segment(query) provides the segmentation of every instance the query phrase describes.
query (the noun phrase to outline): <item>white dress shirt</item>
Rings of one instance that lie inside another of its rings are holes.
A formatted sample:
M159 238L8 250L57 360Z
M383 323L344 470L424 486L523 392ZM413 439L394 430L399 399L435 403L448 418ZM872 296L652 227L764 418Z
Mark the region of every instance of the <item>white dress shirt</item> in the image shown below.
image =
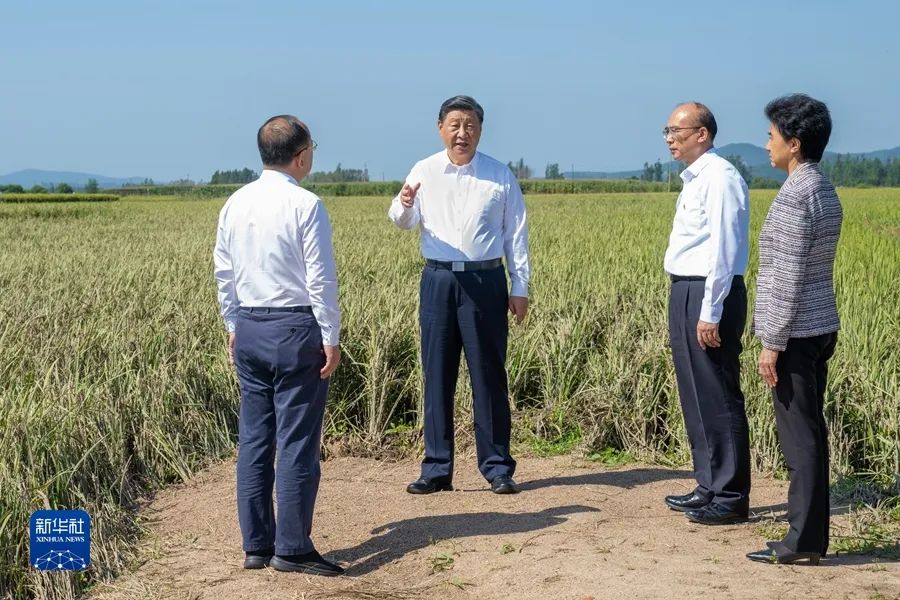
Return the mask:
M450 161L447 152L443 150L416 163L405 181L410 185L421 184L411 208L403 207L399 195L395 197L387 215L399 227L408 230L420 225L421 253L427 259L446 261L479 261L505 257L511 283L510 295L527 297L530 272L528 256L528 233L525 205L518 182L506 165L478 151L470 163L458 167Z
M265 169L257 180L242 187L229 198L220 212L214 257L215 275L218 284L221 312L228 331L234 331L237 307L284 307L310 305L321 330L324 345L339 344L340 322L336 268L332 248L331 227L325 207L316 195L300 187L293 177L278 171Z
M710 149L682 172L683 188L678 198L675 217L664 264L666 272L672 275L706 277L705 293L701 306L700 319L710 323L719 323L723 304L729 293L733 276L745 274L749 252L749 197L747 185L733 165Z

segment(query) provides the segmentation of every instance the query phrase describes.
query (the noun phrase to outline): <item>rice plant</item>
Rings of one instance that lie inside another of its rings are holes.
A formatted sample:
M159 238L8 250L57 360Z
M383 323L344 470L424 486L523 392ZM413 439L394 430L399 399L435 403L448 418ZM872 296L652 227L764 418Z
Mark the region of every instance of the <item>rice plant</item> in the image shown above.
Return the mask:
M102 203L0 205L0 597L74 598L90 579L113 575L128 559L128 545L140 534L132 513L136 501L151 488L186 479L199 468L234 451L238 394L235 377L226 360L211 265L216 215L223 201L158 198ZM666 308L668 286L661 264L674 211L674 193L529 195L533 279L531 315L523 327L512 327L508 365L518 447L577 449L589 454L613 451L637 458L683 464L689 457L667 343ZM334 226L344 320L344 361L332 384L326 419L328 447L369 454L416 451L422 392L416 314L420 260L417 236L397 230L385 217L389 199L338 197L326 200ZM836 288L843 326L830 371L826 405L835 475L862 478L897 494L900 449L900 190L841 190L846 217L837 260ZM89 575L40 574L28 569L27 526L30 511L43 508L86 508L93 517L93 564ZM769 393L756 375L755 360L761 346L746 335L743 372L755 467L771 474L782 468ZM747 279L752 307L755 278L755 237L775 191L754 191L752 201L752 257ZM471 432L471 400L464 367L458 393L460 441Z

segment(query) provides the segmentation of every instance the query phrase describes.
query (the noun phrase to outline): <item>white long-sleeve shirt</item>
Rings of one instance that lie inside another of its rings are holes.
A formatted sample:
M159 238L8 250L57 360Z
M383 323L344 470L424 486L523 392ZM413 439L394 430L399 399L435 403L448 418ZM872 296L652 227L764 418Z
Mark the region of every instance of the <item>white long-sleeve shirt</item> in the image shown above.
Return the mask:
M666 272L672 275L706 277L705 293L701 306L700 319L710 323L719 323L723 304L730 290L733 276L745 274L749 254L749 195L747 185L733 165L710 149L682 172L683 188L679 196L672 230L664 264Z
M530 272L528 253L528 231L525 206L518 181L506 165L478 151L470 163L458 167L449 160L447 152L443 150L416 163L405 180L410 185L421 184L411 208L403 207L399 195L395 197L388 212L389 218L399 227L410 230L419 224L422 256L428 259L446 261L479 261L505 257L511 283L510 295L527 297Z
M221 312L228 331L234 331L236 314L239 307L284 307L309 305L321 329L323 345L339 344L340 318L336 269L332 246L332 230L325 207L316 195L300 187L292 177L282 172L265 169L257 180L242 187L229 198L220 212L214 256L215 277L218 283Z

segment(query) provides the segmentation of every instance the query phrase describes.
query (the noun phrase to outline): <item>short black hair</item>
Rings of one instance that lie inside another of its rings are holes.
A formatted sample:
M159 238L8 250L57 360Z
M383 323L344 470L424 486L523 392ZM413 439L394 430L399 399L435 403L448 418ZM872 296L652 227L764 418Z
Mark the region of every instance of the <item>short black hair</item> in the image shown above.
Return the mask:
M289 163L310 141L311 136L306 126L297 117L290 115L279 115L270 118L260 127L257 137L258 146L263 165L276 166L283 166Z
M444 119L449 112L456 110L472 111L476 113L480 123L483 124L484 116L484 111L480 104L470 96L464 95L458 95L445 100L442 104L439 111L439 122L443 122Z
M810 160L817 162L821 160L830 137L832 123L829 111L825 103L812 98L805 94L791 94L774 99L767 104L764 111L766 116L778 130L785 140L795 138L800 141L800 154L803 159Z
M700 127L706 128L709 133L710 141L714 141L716 135L718 130L716 120L712 112L705 104L695 101L691 101L680 104L679 106L691 106L697 111L698 125Z

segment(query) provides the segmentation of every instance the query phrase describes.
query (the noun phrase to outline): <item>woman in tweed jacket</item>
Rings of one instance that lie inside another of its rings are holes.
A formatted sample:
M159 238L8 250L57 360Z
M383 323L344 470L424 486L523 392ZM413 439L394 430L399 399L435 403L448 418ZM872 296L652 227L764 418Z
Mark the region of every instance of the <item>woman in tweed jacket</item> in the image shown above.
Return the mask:
M815 565L826 552L829 541L829 465L827 431L823 410L828 360L834 353L839 325L833 283L834 260L842 222L842 209L835 190L818 166L831 133L831 120L826 104L801 94L774 99L764 110L771 123L767 148L773 166L788 171L788 177L771 205L759 237L759 269L752 332L761 339L763 347L758 362L759 374L772 389L778 434L790 476L788 499L789 530L783 540L768 542L769 549L748 554L749 559L780 564L806 560Z

